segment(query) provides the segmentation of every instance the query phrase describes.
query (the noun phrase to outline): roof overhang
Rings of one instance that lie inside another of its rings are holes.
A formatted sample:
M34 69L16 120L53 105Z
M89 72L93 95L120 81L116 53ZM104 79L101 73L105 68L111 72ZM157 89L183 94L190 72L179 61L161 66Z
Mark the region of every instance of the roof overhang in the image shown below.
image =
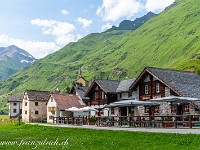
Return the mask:
M158 106L159 104L154 102L146 101L132 100L122 100L124 101L119 101L111 103L105 106L104 108L116 107L120 107L133 106Z
M168 97L158 98L154 99L150 99L149 101L154 102L174 102L179 103L194 102L200 102L200 98L196 98L186 97L170 96Z

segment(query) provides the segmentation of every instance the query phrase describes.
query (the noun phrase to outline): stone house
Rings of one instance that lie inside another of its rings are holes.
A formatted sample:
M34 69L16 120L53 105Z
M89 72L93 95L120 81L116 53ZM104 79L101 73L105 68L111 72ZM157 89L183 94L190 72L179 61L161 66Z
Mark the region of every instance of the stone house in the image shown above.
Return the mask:
M8 95L7 102L8 100L9 110L9 116L10 118L14 118L19 117L19 114L21 117L22 109L22 94L10 94L12 95Z
M47 106L47 122L52 123L53 121L53 117L65 117L80 116L87 115L86 113L80 112L76 112L68 111L66 110L73 107L80 108L81 108L86 106L83 101L79 98L79 96L71 94L58 94L54 93L56 94L51 94L51 95L48 101Z
M50 95L50 93L46 91L28 90L27 90L23 93L22 108L22 121L25 122L39 122L44 121L44 123L47 119L47 103L49 99Z

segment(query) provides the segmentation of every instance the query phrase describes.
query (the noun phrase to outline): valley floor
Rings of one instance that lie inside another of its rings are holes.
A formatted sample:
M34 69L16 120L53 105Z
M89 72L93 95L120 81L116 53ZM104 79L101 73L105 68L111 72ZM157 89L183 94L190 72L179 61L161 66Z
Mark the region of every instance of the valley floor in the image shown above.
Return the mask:
M56 127L73 128L87 129L102 130L118 131L122 131L139 132L143 132L160 133L167 133L184 134L200 134L200 128L195 128L191 129L185 128L180 129L179 127L179 129L167 128L138 128L122 127L105 127L89 126L88 125L82 126L65 125L63 124L37 124L41 126Z

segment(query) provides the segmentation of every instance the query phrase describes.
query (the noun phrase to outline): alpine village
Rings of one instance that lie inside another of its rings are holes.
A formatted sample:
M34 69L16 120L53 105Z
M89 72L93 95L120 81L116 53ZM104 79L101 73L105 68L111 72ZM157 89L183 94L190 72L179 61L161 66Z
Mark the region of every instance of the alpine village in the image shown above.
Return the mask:
M156 14L149 12L144 16L133 21L126 20L120 23L118 27L114 26L102 33L93 33L86 36L76 42L71 42L58 51L38 60L27 54L30 60L26 60L30 64L14 66L13 70L4 75L1 69L10 63L7 62L15 59L7 54L19 51L23 53L23 60L25 60L25 51L13 45L0 50L0 59L4 57L0 63L0 98L0 114L8 116L10 120L16 120L19 124L43 124L75 127L80 126L84 127L107 128L118 128L122 129L131 128L145 128L158 130L163 129L186 129L191 130L200 128L200 26L200 1L196 0L176 0L175 2L160 13Z

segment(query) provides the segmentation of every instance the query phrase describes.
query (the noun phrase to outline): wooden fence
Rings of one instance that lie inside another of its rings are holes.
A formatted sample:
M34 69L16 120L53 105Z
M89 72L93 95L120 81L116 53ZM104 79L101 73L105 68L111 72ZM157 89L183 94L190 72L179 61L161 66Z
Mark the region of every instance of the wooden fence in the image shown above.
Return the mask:
M56 124L54 123L59 124L65 124L80 125L87 125L87 119L88 121L87 117L53 117L53 123Z
M106 126L125 127L141 127L160 128L170 128L168 127L175 128L179 128L188 127L186 128L200 127L200 115L167 115L165 116L157 115L155 116L110 116L106 117L104 116L100 116L96 117L96 126ZM88 124L88 120L87 117L54 117L53 119L53 123L67 124L78 125L86 125Z

